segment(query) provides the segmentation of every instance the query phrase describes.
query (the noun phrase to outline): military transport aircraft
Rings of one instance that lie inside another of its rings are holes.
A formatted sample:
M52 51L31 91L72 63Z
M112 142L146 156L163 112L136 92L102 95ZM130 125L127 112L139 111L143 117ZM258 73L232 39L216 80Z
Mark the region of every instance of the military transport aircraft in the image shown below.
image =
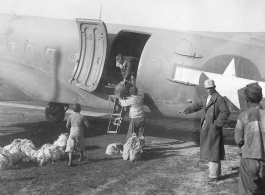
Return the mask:
M203 82L209 78L216 80L217 92L226 97L227 103L231 111L235 116L245 109L243 94L244 86L252 82L258 82L264 89L265 85L265 41L265 34L261 32L217 32L187 31L172 29L160 28L158 23L158 28L121 24L116 24L100 17L101 12L106 13L108 8L103 5L97 18L81 18L75 17L65 19L50 17L48 12L46 16L21 15L14 10L0 14L0 77L1 89L0 100L24 100L29 101L34 100L50 102L46 108L46 117L48 121L62 121L69 105L77 102L86 107L112 111L114 86L118 84L122 79L120 71L115 65L115 56L120 53L126 56L133 56L139 59L136 83L140 93L144 95L144 100L147 110L156 116L179 117L178 111L196 101L206 93L203 87ZM56 11L63 9L71 16L72 10L64 6ZM89 1L83 1L82 5L77 3L80 9L84 6L89 6ZM198 112L184 117L198 118Z

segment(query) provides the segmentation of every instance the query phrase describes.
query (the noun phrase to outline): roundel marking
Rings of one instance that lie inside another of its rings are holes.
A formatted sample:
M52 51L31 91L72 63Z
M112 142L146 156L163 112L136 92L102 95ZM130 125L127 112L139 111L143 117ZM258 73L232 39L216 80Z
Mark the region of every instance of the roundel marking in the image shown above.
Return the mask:
M249 83L258 81L262 85L264 80L255 64L248 59L237 55L232 55L229 54L217 56L207 61L201 68L202 72L199 79L199 84L196 88L197 92L199 96L203 96L207 95L207 94L204 88L204 81L207 79L212 79L215 81L217 90L221 95L226 97L227 103L231 110L238 110L246 107L244 103L244 98L243 94L244 88Z

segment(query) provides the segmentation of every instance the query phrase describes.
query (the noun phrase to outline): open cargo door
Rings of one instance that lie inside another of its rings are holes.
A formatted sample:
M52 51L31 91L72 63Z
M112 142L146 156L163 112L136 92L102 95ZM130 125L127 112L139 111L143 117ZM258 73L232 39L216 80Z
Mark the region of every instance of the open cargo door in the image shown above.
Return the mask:
M79 29L80 43L80 50L79 61L73 73L72 77L76 80L76 85L86 91L90 92L94 91L97 87L99 83L102 73L106 56L107 44L107 30L105 24L101 21L97 20L77 19L76 20Z

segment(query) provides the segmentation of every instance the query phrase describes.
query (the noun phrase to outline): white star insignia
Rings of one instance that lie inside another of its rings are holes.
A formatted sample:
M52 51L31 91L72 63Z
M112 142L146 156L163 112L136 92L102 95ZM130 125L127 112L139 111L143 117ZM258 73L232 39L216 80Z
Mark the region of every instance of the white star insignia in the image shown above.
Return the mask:
M223 74L219 74L208 72L200 71L189 69L178 67L176 69L175 76L173 80L177 82L188 83L192 84L199 85L199 79L202 73L204 73L208 78L213 80L215 81L216 89L220 94L220 95L225 96L239 109L241 109L238 94L238 90L244 88L247 84L252 83L258 81L236 77L235 66L235 64L234 57L226 69ZM259 81L259 85L263 88L265 87L265 83Z

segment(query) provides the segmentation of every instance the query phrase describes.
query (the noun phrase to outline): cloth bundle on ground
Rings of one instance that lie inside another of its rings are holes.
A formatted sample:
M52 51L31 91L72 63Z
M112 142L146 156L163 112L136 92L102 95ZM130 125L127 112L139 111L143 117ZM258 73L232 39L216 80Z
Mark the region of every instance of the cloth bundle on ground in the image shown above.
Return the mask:
M65 153L66 146L67 144L67 140L69 136L69 134L68 133L64 133L59 136L59 138L54 142L53 146L52 144L44 144L36 153L36 161L42 166L50 162L54 162L59 160Z
M64 133L59 136L59 138L54 142L53 146L52 144L45 144L39 149L35 148L35 146L32 141L25 139L15 139L11 144L4 147L4 149L8 151L11 155L12 162L15 163L19 161L28 162L30 161L37 162L41 165L45 165L44 164L49 162L53 162L60 159L61 156L65 154L65 150L67 142L68 137L68 133Z
M67 141L67 140L69 136L69 134L67 133L62 133L59 137L53 144L54 145L59 147L64 150L66 149Z
M8 150L5 149L0 147L0 170L1 172L5 169L13 165L12 163L12 159L11 154Z
M37 163L38 163L42 166L47 163L52 162L59 160L61 156L65 154L64 150L60 147L50 144L44 144L36 153L36 159Z
M4 147L4 149L8 150L11 154L12 158L12 162L15 163L19 161L27 162L31 160L33 160L33 156L36 150L35 146L32 142L32 141L25 139L15 139L11 144Z
M128 160L132 161L141 160L141 156L143 151L142 148L144 147L145 141L144 137L138 138L134 132L132 135L127 141L124 145L123 154L123 158L124 160Z
M36 151L35 145L33 144L31 140L23 140L23 142L22 140L23 144L21 144L21 149L20 147L21 153L22 151L25 155L26 153L26 158L25 158L22 160L27 162L31 161L35 161L36 159L35 155Z
M106 153L108 155L117 155L122 154L123 146L123 144L119 143L114 143L110 144L107 146Z

